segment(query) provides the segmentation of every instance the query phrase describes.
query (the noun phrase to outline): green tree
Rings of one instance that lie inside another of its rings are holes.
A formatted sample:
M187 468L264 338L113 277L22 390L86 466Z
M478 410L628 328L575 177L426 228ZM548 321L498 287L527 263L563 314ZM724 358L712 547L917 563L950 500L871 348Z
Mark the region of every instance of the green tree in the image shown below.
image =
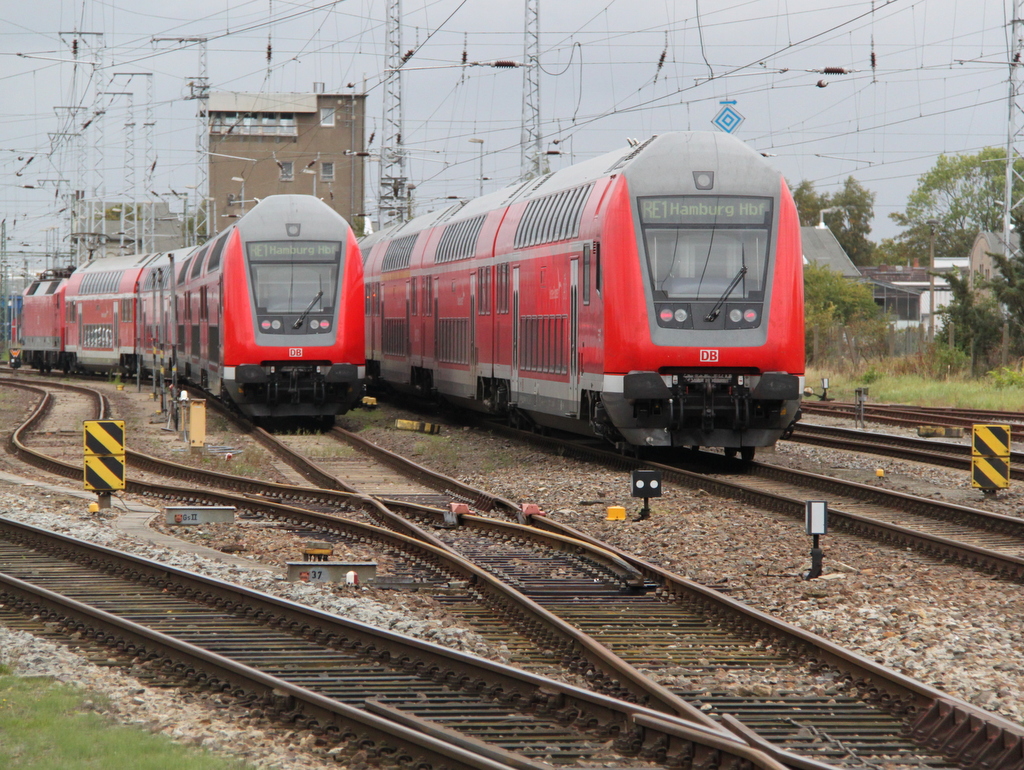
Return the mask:
M856 265L874 264L875 245L867 237L871 230L870 223L874 216L875 194L865 188L852 176L845 181L843 188L833 194L816 192L811 182L804 180L792 191L802 226L813 226L818 224L821 212L826 209L836 209L825 213L824 222L830 228L840 245Z
M973 371L977 362L984 359L1000 346L1002 334L1002 318L997 300L990 292L972 290L968 277L952 272L946 275L953 298L949 304L940 311L940 329L937 333L937 340L948 340L951 325L953 329L954 346L971 357Z
M938 220L935 229L935 252L937 256L967 256L979 231L1001 231L1005 191L1005 148L988 147L975 154L940 155L934 167L919 178L917 185L909 197L905 212L893 212L890 217L905 230L898 238L905 246L910 255L919 259L921 264L929 264L931 231L928 219ZM1017 172L1024 172L1024 161Z
M882 309L874 301L871 286L850 279L827 267L809 264L804 266L804 276L806 347L815 356L821 351L826 356L838 353L840 349L825 343L823 350L817 343L823 331L826 337L846 340L841 345L842 355L850 355L855 359L862 355L879 355L883 352L886 326ZM840 334L832 335L837 329Z

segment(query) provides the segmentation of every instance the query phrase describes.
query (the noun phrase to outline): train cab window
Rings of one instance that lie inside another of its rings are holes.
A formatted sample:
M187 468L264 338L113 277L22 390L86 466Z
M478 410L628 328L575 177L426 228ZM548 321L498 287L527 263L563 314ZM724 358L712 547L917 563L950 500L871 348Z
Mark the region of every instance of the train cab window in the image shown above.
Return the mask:
M770 198L711 196L665 196L638 199L643 238L655 299L690 299L713 302L726 298L733 300L762 300L767 269L769 236L772 217L772 202Z
M230 232L219 237L212 248L207 266L205 271L210 272L218 268L221 260L221 255Z

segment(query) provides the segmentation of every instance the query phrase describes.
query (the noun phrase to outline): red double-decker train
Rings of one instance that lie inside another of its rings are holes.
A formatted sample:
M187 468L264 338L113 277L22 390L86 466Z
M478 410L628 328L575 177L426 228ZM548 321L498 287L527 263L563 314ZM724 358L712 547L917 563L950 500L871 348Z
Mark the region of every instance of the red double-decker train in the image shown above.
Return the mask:
M267 197L233 225L202 246L169 252L98 259L69 272L44 274L25 290L20 328L23 362L38 369L149 374L171 366L170 352L183 379L235 404L245 414L253 418L314 417L328 423L362 397L364 370L363 268L360 250L348 222L313 196L282 195Z
M601 435L624 449L635 447L723 447L728 454L752 458L756 448L773 444L798 418L804 371L802 255L797 211L784 180L762 157L734 138L718 133L669 133L489 195L399 224L365 238L367 378L396 390L433 395L474 410L507 416L523 424Z

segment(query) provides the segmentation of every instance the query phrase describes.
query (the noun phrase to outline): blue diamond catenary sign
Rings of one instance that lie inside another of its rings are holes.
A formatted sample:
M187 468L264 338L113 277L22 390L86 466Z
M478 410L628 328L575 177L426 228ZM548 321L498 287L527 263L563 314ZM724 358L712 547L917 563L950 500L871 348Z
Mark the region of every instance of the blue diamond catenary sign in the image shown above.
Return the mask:
M728 102L721 102L724 106L711 122L717 127L723 131L730 134L736 131L745 118L732 106L737 102L730 101Z

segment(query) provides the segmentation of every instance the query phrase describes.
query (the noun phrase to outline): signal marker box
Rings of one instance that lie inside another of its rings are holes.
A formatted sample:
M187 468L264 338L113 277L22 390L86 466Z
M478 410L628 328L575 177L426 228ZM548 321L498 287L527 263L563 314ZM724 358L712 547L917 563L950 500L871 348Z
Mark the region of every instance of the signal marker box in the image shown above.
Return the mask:
M166 525L194 525L224 523L233 523L236 508L232 506L168 506L164 508Z

